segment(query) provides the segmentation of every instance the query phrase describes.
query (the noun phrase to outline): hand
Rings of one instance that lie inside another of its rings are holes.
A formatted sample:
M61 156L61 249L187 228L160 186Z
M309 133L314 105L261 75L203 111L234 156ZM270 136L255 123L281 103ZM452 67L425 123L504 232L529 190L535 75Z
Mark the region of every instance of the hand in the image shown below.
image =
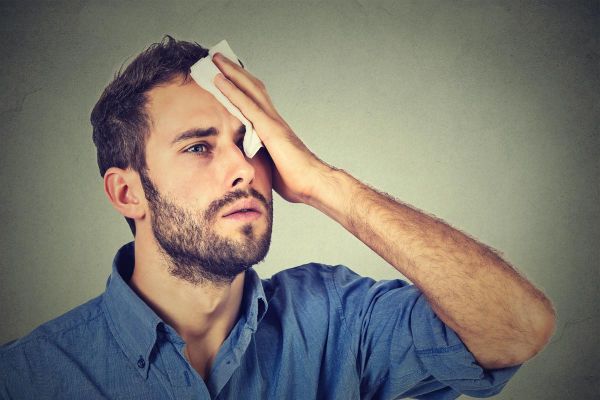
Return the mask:
M320 184L325 183L327 175L331 168L316 157L294 133L290 127L278 113L272 103L263 83L244 69L221 54L217 53L213 58L215 64L223 74L216 77L214 82L217 87L242 113L253 125L258 135L273 161L273 187L277 193L287 201L308 203L318 193Z

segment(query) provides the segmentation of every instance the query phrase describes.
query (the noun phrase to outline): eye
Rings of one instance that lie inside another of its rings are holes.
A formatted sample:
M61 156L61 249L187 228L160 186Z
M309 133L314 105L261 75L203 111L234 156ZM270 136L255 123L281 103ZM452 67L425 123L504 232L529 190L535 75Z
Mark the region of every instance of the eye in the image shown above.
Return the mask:
M185 152L189 153L202 154L208 152L209 148L209 146L203 143L198 143L186 149Z

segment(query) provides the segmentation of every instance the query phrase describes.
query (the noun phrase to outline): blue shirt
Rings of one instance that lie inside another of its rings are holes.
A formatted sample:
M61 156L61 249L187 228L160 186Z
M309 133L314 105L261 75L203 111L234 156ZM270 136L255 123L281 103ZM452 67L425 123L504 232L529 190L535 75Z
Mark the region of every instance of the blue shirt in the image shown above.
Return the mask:
M127 284L134 267L134 246L130 242L118 251L103 294L42 325L23 338L8 343L0 348L0 398L7 399L257 399L390 399L400 396L424 399L454 399L461 393L477 397L491 396L499 392L520 366L493 370L482 369L457 335L436 316L420 290L402 280L377 281L356 274L344 266L333 267L312 263L283 271L266 280L261 280L252 268L247 271L239 319L220 348L205 382L182 354L184 342L174 329L163 321Z

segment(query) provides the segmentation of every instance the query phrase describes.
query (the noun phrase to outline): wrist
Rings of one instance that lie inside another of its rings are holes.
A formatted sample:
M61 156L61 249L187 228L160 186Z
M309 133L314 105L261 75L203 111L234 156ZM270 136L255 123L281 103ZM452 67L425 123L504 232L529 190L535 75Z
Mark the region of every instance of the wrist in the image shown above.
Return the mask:
M305 203L319 210L340 223L343 223L343 216L350 206L352 199L352 187L357 181L349 174L345 171L323 163L323 167L318 171L318 178L310 193L307 197Z

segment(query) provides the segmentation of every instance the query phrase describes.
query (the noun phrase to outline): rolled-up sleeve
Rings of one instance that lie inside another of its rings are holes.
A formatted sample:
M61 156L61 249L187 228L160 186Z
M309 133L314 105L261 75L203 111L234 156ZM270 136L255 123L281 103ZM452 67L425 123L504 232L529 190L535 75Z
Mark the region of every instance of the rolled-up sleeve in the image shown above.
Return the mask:
M463 394L475 397L488 397L498 393L522 365L498 369L483 369L455 332L437 317L423 293L415 286L399 279L379 281L357 275L345 266L337 266L333 274L334 289L339 302L341 317L349 332L348 339L357 359L357 368L361 381L361 398L381 399L407 397L422 399L453 399Z
M440 320L434 312L423 294L420 291L411 313L411 320L410 325L416 352L425 367L436 379L452 388L458 392L474 397L488 397L498 393L522 365L496 369L484 369L478 364L473 355L454 331Z

